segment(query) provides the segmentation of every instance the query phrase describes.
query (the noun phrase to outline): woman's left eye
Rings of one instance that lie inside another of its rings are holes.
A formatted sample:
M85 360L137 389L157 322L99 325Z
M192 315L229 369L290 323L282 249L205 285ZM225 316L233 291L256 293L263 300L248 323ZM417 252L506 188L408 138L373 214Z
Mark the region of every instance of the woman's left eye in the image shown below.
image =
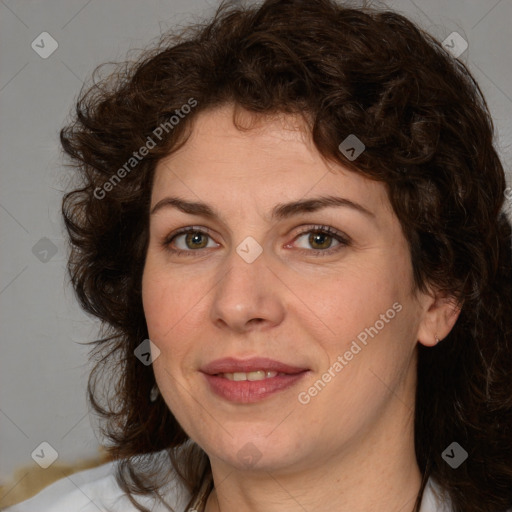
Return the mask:
M337 231L327 226L319 226L302 233L296 237L294 241L295 243L302 239L302 246L298 246L302 249L313 249L314 252L319 253L330 253L349 245L349 239Z

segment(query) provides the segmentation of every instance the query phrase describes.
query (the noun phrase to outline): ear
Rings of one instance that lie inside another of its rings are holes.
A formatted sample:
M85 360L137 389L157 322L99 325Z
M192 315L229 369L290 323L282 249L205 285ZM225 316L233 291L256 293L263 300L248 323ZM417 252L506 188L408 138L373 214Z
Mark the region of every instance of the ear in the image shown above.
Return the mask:
M446 337L454 326L459 316L462 307L454 297L444 295L433 292L433 294L424 296L423 305L424 307L423 316L419 326L417 338L419 342L426 346L433 346Z

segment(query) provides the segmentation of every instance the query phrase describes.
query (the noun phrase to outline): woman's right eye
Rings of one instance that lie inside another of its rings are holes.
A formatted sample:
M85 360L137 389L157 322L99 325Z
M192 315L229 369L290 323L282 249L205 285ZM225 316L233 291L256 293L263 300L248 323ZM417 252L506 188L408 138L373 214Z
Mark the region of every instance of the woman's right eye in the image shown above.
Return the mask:
M209 234L203 230L187 228L171 235L165 240L164 245L169 251L180 254L194 252L200 249L210 248L219 246L211 238Z

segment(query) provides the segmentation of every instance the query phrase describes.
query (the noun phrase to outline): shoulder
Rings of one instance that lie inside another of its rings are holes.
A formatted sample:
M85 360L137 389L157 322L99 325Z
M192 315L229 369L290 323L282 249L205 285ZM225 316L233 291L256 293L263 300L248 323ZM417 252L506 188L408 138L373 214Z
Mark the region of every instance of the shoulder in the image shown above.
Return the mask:
M127 496L117 483L115 477L117 462L113 461L97 467L76 473L61 479L47 487L31 498L6 509L4 512L138 512ZM166 502L177 510L183 509L191 497L175 475L174 481L166 488L165 495ZM138 496L136 499L140 504L150 508L153 512L168 511L164 504L146 496L142 497Z

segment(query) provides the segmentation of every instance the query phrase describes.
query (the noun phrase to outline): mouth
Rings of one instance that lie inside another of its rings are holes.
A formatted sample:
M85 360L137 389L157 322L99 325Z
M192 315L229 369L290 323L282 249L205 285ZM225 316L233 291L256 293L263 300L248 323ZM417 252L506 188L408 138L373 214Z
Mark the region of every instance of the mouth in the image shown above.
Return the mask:
M291 387L304 377L310 370L306 368L290 365L266 358L254 358L246 360L241 360L233 358L224 358L213 362L205 366L201 370L212 392L226 400L236 403L254 403Z
M272 378L278 375L286 375L286 374L273 371L261 370L256 370L258 371L244 372L222 373L217 375L232 381L239 381L237 382L246 381L251 381L251 382L264 380L270 378Z

